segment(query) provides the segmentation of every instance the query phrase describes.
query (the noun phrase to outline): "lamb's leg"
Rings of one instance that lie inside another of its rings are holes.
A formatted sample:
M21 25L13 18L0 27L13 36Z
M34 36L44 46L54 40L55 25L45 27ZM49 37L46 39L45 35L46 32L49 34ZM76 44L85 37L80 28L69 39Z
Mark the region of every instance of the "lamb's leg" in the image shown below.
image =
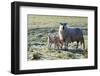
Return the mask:
M52 46L52 43L49 42L48 45L49 50Z
M48 48L50 48L50 43L48 41Z
M48 48L50 48L50 44L48 44Z
M59 49L59 44L57 44L57 49Z
M62 43L60 47L62 50L63 46Z
M67 46L66 50L68 50L68 43L67 41Z
M57 47L57 44L55 42L54 44L54 49L58 48Z
M60 42L61 46L60 46L62 50L63 46L63 41Z

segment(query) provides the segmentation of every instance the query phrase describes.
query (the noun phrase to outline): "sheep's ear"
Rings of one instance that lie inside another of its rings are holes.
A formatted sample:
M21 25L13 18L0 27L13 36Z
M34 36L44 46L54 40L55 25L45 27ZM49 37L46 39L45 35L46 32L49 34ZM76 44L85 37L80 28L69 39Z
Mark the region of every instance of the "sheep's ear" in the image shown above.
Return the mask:
M67 25L67 23L64 23L64 25Z
M63 25L63 23L59 23L62 25Z

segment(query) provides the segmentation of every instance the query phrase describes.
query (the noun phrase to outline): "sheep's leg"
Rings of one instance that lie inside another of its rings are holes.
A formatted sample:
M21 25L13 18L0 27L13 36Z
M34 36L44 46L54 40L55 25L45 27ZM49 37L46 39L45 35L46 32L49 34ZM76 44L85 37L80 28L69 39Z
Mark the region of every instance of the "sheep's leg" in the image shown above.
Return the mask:
M67 48L66 48L68 51L68 41L67 44Z
M67 50L68 48L68 42L65 42L64 45L64 49ZM67 47L66 48L66 46L67 46Z
M66 49L66 43L64 43L64 49Z
M68 41L65 41L65 49L68 49Z
M82 49L83 47L83 45L82 40L80 43Z
M79 45L79 41L77 41L77 45L76 47L77 49Z

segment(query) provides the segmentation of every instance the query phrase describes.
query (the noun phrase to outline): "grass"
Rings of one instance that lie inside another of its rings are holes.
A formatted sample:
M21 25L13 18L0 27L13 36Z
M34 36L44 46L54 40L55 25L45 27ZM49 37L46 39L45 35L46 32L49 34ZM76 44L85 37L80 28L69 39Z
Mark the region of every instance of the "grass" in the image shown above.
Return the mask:
M87 28L87 17L73 17L75 16L71 17L67 16L66 17L62 16L42 16L38 15L40 16L34 15L28 15L28 40L27 39L28 43L27 58L29 60L50 60L65 59L77 59L88 58L88 50L86 49L84 50L83 51L81 50L75 49L74 42L73 44L70 44L69 49L70 47L74 48L74 50L65 50L67 51L55 49L53 47L49 49L48 50L47 42L47 38L49 33L52 34L57 33L58 31L59 26L59 22L68 22L70 28L71 27L77 27L81 28L83 31L84 37L86 48L87 48L88 44L87 43L88 39L87 38L87 30L84 30L82 29L83 27Z
M32 56L32 60L37 60L41 58L41 54L37 52L33 52Z
M29 14L28 17L28 21L27 25L28 23L28 27L29 29L36 28L38 27L39 28L43 27L41 28L46 27L59 27L59 22L66 22L70 25L68 26L79 27L81 26L82 27L86 27L87 25L88 18L87 17L73 16L53 16L43 15L45 16L39 15L33 15ZM35 27L35 25L36 25L36 26Z

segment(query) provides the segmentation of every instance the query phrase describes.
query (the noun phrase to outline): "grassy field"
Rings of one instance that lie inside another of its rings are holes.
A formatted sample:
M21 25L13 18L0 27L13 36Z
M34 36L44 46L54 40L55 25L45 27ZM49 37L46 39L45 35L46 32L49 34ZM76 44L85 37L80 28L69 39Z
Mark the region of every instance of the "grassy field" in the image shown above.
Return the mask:
M40 28L43 27L41 28L46 27L59 27L59 22L67 22L70 26L75 27L87 27L87 24L88 18L86 17L72 16L49 16L35 15L28 15L27 20L28 18L27 22L28 21L27 25L28 23L28 26L29 29L36 28L38 28L36 27Z
M88 44L87 43L88 39L87 38L87 22L88 20L87 19L89 18L85 17L80 17L70 16L72 17L66 16L44 16L32 15L28 15L27 20L28 18L27 22L28 20L27 26L28 24L28 40L27 38L28 42L27 57L28 60L48 60L63 59L78 59L87 58L88 56L88 50L82 50L79 48L80 49L75 49L76 46L75 43L69 44L69 48L73 48L73 50L67 50L65 51L61 49L59 50L52 47L53 48L48 48L47 44L47 40L48 34L53 34L58 32L59 24L61 22L67 22L69 25L69 27L78 27L83 30L84 37L86 49L87 49ZM83 29L84 27L85 29L85 30Z

